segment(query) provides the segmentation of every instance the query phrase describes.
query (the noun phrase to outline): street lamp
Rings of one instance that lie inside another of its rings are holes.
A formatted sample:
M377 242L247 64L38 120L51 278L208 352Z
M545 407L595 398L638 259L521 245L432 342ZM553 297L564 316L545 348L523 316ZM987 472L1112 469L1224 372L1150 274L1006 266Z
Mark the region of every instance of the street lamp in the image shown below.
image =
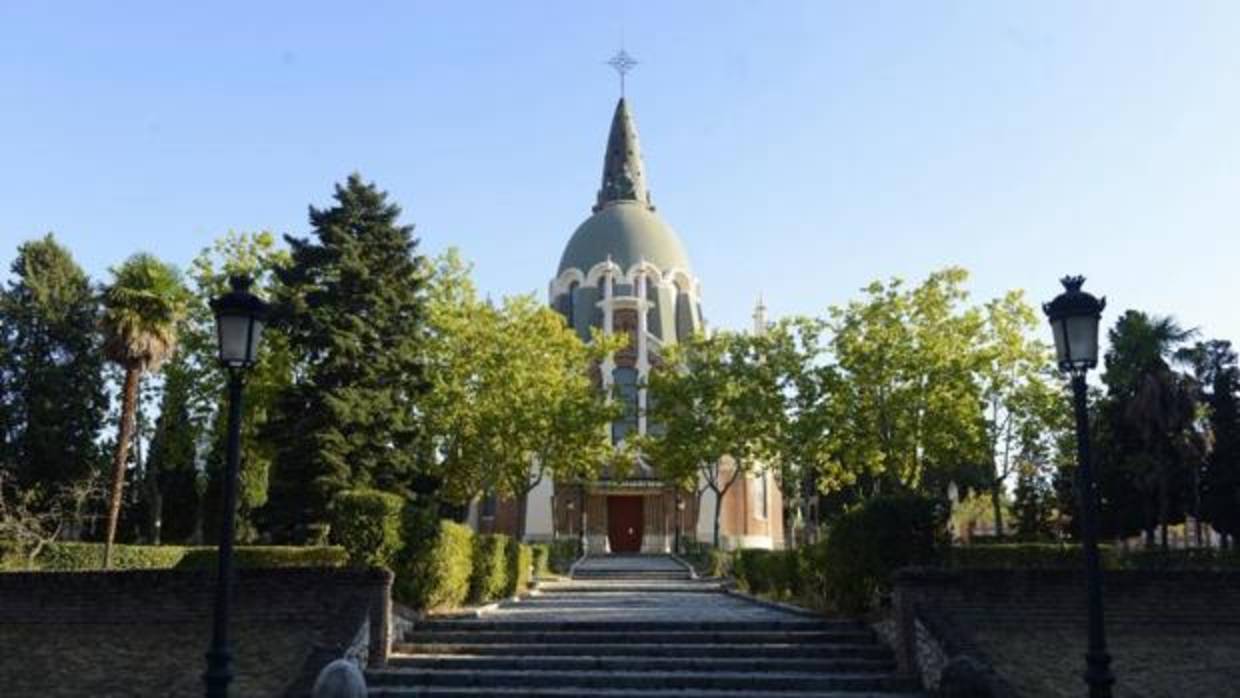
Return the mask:
M1081 499L1082 529L1088 602L1088 635L1087 668L1084 678L1089 687L1090 698L1111 698L1115 679L1109 668L1111 659L1106 649L1102 596L1102 575L1097 544L1097 496L1090 453L1086 376L1087 371L1097 366L1099 321L1105 305L1105 298L1099 299L1081 289L1085 279L1081 276L1062 278L1065 291L1043 307L1052 327L1059 369L1071 375L1077 432Z
M681 555L681 548L682 530L684 514L683 513L686 507L686 503L680 490L677 490L675 504L676 512L675 543L675 551L677 555Z
M234 535L243 381L244 373L255 363L267 314L267 305L249 291L251 280L244 276L234 276L230 278L231 291L211 301L210 306L215 316L220 360L228 375L228 402L229 412L226 467L223 485L223 512L218 549L218 576L216 586L212 642L207 654L207 669L203 676L207 698L227 698L233 674L231 669L232 655L228 637L229 604L233 577L233 541Z

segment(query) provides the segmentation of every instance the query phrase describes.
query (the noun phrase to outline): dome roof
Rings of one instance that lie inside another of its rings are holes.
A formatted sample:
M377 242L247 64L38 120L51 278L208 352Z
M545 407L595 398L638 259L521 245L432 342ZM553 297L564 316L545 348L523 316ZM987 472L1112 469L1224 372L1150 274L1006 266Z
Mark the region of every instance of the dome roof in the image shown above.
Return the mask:
M664 271L677 267L689 270L688 259L680 240L673 229L643 203L636 201L616 201L608 204L580 225L570 239L559 264L559 273L573 267L587 273L594 265L610 259L625 270L644 260Z

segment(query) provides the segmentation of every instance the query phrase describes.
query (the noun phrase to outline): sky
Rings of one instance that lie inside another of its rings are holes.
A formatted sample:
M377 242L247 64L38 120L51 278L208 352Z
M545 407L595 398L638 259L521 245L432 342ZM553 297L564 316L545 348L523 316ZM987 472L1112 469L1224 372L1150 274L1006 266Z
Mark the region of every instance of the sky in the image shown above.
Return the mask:
M1108 297L1109 320L1129 307L1172 316L1206 336L1240 340L1240 3L1107 1L971 2L475 2L38 2L0 1L0 264L7 267L20 241L53 231L95 279L133 252L149 251L184 268L197 252L230 228L307 235L307 207L329 205L333 185L355 170L392 194L430 255L455 245L475 266L479 287L493 295L546 291L569 235L590 214L619 83L605 62L622 44L640 63L627 80L655 203L683 240L703 287L705 315L713 327L746 328L759 293L775 316L821 313L854 297L871 280L898 276L914 281L945 265L965 266L976 302L1022 287L1036 303L1054 297L1062 274L1085 274L1086 289Z

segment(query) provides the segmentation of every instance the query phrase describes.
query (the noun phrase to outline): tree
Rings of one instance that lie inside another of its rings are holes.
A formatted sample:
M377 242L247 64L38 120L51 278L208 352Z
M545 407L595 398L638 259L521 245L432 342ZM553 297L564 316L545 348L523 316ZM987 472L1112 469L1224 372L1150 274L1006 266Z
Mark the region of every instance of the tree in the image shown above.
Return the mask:
M1188 476L1184 463L1195 458L1190 452L1195 407L1194 388L1187 379L1171 369L1170 361L1176 349L1194 334L1194 330L1184 330L1170 317L1152 317L1139 311L1128 310L1108 334L1110 346L1105 356L1105 369L1102 379L1108 390L1103 418L1107 423L1104 433L1109 436L1108 450L1115 466L1125 472L1141 496L1147 545L1153 545L1155 529L1161 524L1163 546L1167 546L1167 526L1184 511L1182 498Z
M341 490L369 487L399 493L408 491L419 468L417 401L426 388L421 362L423 356L425 260L414 253L417 245L412 226L398 224L400 209L387 195L355 173L335 188L335 205L325 209L310 208L311 238L285 237L291 249L291 263L277 272L279 283L274 320L286 335L296 362L291 385L280 392L269 435L276 448L269 500L264 511L281 537L306 540L312 527L326 526L330 501Z
M975 309L964 308L967 272L957 267L932 273L919 287L906 290L902 281L874 282L865 289L865 299L831 309L831 350L839 378L833 391L837 460L867 488L866 496L876 494L884 488L942 491L952 479L965 486L984 480L986 454L981 392L975 378L980 367L983 318Z
M421 403L425 424L424 434L435 465L430 475L441 482L441 497L461 503L484 491L515 498L519 508L518 523L523 528L526 495L546 477L565 479L594 477L605 463L613 460L614 451L606 435L606 426L619 416L619 405L609 403L589 374L590 367L621 346L622 338L597 337L587 346L557 313L528 296L507 297L499 306L478 299L466 266L454 249L437 258L428 293L428 334L426 358L430 388Z
M163 387L159 411L142 475L149 530L148 539L157 546L166 540L185 541L194 536L200 505L199 476L196 460L198 432L192 423L189 401L191 375L184 352L179 352L163 369Z
M119 517L140 379L143 373L156 371L175 351L178 325L185 315L187 292L176 269L147 254L136 254L112 271L114 281L104 292L101 325L104 341L104 355L124 370L124 380L121 393L122 401L114 458L106 536L104 566L109 567Z
M226 456L227 426L225 396L226 375L219 363L214 317L208 302L229 290L229 276L244 275L252 280L254 293L267 298L279 297L280 291L276 270L290 264L288 252L277 247L275 235L267 232L229 232L199 253L189 268L195 290L182 340L189 378L189 425L194 435L196 461L202 464L205 477L198 482L202 492L193 538L214 540L221 518L224 464ZM241 427L241 447L236 534L240 542L257 539L261 525L259 513L268 500L269 475L275 449L268 430L279 396L291 383L295 361L287 337L276 329L264 333L262 350L255 365L247 371Z
M762 337L723 332L698 336L667 349L667 363L650 371L649 390L656 403L649 417L659 425L658 433L641 440L640 449L658 469L664 479L686 490L700 482L716 496L712 543L719 547L721 501L740 476L759 471L776 456L779 431L784 419L784 400L778 380L778 367L764 360Z
M1192 367L1194 375L1201 388L1201 399L1205 413L1201 420L1204 441L1209 444L1197 496L1195 511L1199 519L1203 518L1223 536L1234 539L1240 532L1240 409L1237 402L1237 394L1240 390L1240 369L1237 365L1237 356L1230 343L1222 340L1209 340L1177 352L1177 358Z
M22 487L13 482L10 474L0 468L0 540L5 541L5 549L0 550L0 570L11 561L2 558L7 555L15 555L23 567L31 569L40 553L80 520L87 507L102 496L103 490L98 471L82 479L58 484L54 488L42 482L30 487Z
M1016 471L1018 464L1030 465L1028 450L1045 446L1044 435L1051 432L1056 416L1062 424L1067 415L1067 403L1061 400L1051 378L1051 356L1049 347L1031 335L1040 325L1036 313L1025 301L1023 291L1016 290L986 304L978 377L985 406L985 437L991 471L985 484L990 493L994 516L995 536L1002 537L1004 533L1002 500L1005 484ZM1025 479L1026 491L1032 494L1034 481L1030 473Z
M97 442L108 407L97 328L99 304L88 278L68 252L50 235L22 244L11 267L12 280L0 294L0 388L0 409L6 414L0 421L0 455L15 466L15 483L22 488L41 486L52 491L89 477L99 464L100 452Z
M1013 495L1012 509L1015 519L1016 535L1023 540L1034 541L1050 537L1054 531L1054 509L1055 493L1041 464L1022 459L1016 467L1017 480ZM1001 530L996 522L996 531Z

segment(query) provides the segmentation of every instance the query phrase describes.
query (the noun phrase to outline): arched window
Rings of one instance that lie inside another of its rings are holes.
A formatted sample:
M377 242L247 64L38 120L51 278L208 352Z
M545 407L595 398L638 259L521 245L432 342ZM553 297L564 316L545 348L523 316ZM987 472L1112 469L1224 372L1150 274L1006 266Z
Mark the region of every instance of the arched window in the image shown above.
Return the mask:
M661 315L659 311L659 299L658 286L651 277L647 277L646 288L646 300L649 302L650 306L647 312L647 330L661 341L663 338L663 331L661 319Z
M769 498L768 485L768 480L765 473L760 473L750 482L752 497L752 511L757 518L764 519L768 517Z
M638 374L635 368L619 367L613 370L613 379L615 387L615 398L620 401L624 408L624 416L612 424L612 433L613 443L618 443L630 433L637 431L638 417Z
M579 286L578 282L574 281L570 283L567 294L566 315L568 327L575 329L576 323L576 314L575 310L576 300L576 292Z

